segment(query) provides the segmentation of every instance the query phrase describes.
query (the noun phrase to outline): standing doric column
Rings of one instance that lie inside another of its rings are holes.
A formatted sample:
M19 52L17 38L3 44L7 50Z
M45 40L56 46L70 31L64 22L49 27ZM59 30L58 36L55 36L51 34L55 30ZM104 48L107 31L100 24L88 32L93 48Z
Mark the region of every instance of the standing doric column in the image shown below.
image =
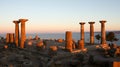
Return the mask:
M80 29L81 33L81 38L78 42L78 48L80 49L84 49L84 24L86 23L83 22L78 23L81 25L81 31Z
M17 48L19 44L19 24L20 22L16 20L12 22L15 23L15 42Z
M92 25L96 22L88 22L90 25L90 44L94 44L94 26Z
M106 44L106 36L105 25L106 21L104 20L102 20L100 21L101 25L101 44Z
M84 24L86 23L83 22L78 23L81 25L81 40L84 40Z
M19 19L19 20L21 23L21 41L20 48L24 48L24 43L26 39L26 35L25 28L25 22L29 20L27 19Z

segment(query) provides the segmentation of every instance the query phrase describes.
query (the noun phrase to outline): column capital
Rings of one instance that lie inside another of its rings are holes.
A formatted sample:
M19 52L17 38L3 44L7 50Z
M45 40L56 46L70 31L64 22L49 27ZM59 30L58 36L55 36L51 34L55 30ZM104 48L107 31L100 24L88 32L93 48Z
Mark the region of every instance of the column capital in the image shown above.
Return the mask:
M106 23L108 21L104 20L101 20L100 23Z
M13 23L18 24L21 22L17 20L14 20Z
M24 22L28 21L28 19L19 19L20 22Z
M90 24L94 24L96 22L87 22Z
M85 24L85 22L81 22L78 24L83 25Z

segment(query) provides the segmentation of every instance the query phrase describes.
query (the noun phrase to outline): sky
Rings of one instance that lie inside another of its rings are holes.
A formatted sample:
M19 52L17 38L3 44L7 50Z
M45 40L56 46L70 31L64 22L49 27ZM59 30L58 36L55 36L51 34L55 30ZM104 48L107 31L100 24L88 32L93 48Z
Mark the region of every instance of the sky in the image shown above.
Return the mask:
M93 21L96 23L94 25L95 31L100 31L101 29L101 24L98 22L101 20L106 20L107 22L105 23L106 29L107 31L111 31L116 30L116 31L120 30L120 0L0 0L0 33L13 33L15 30L15 25L13 22L14 20L18 20L22 18L24 19L28 19L28 21L26 23L26 32L29 33L58 33L67 31L78 32L80 31L80 27L79 22L85 22L86 24L84 25L85 29L85 31L89 31L90 30L90 26L88 23L88 22ZM20 26L21 28L21 23Z

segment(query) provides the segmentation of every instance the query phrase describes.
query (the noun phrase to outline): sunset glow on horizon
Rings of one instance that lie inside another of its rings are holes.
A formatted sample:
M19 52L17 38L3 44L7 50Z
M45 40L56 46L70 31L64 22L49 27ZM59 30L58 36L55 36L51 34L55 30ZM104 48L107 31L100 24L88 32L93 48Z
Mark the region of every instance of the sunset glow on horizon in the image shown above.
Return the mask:
M41 0L37 1L31 0L19 0L21 1L13 0L1 0L0 3L0 9L1 7L0 16L0 33L14 32L15 30L15 24L12 22L15 20L19 20L20 18L24 18L29 20L26 23L26 33L62 33L69 30L69 31L76 32L80 32L80 27L79 22L83 22L82 21L86 23L84 26L85 26L85 31L89 31L90 30L90 26L88 22L93 21L96 23L94 25L95 31L100 31L101 29L101 25L99 21L102 20L106 20L107 22L106 24L105 22L106 30L109 31L120 31L120 14L120 10L119 5L120 7L120 1L118 0L81 0L44 0L45 1ZM20 25L19 25L20 27L22 26Z

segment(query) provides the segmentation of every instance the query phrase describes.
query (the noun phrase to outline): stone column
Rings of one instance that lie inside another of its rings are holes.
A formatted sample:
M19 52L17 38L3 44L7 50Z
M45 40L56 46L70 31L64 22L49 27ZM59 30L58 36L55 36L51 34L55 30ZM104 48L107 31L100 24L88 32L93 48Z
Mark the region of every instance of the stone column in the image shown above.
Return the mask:
M78 23L81 25L81 40L84 40L84 24L86 23L83 22Z
M101 25L101 44L106 44L106 36L105 25L106 21L104 20L102 20L100 21Z
M26 35L25 28L25 22L29 20L27 19L19 19L19 20L21 23L21 41L20 48L24 48L24 43L26 39Z
M120 62L118 61L113 61L113 66L111 65L113 67L120 67Z
M72 38L72 32L70 31L66 31L66 39L65 37L66 41L65 49L66 49L71 52L72 50L72 43L73 45Z
M15 42L17 48L19 44L19 24L20 22L15 20L15 21L12 22L15 23Z
M94 44L94 26L92 25L96 22L88 22L90 25L90 44Z
M7 33L6 36L6 43L7 45L10 41L10 33Z
M10 43L14 43L14 33L10 33Z
M78 40L78 48L80 49L84 49L84 40Z
M85 22L81 22L79 23L81 26L81 31L80 29L81 33L80 36L81 34L81 38L78 42L78 48L80 49L84 49L84 26Z

